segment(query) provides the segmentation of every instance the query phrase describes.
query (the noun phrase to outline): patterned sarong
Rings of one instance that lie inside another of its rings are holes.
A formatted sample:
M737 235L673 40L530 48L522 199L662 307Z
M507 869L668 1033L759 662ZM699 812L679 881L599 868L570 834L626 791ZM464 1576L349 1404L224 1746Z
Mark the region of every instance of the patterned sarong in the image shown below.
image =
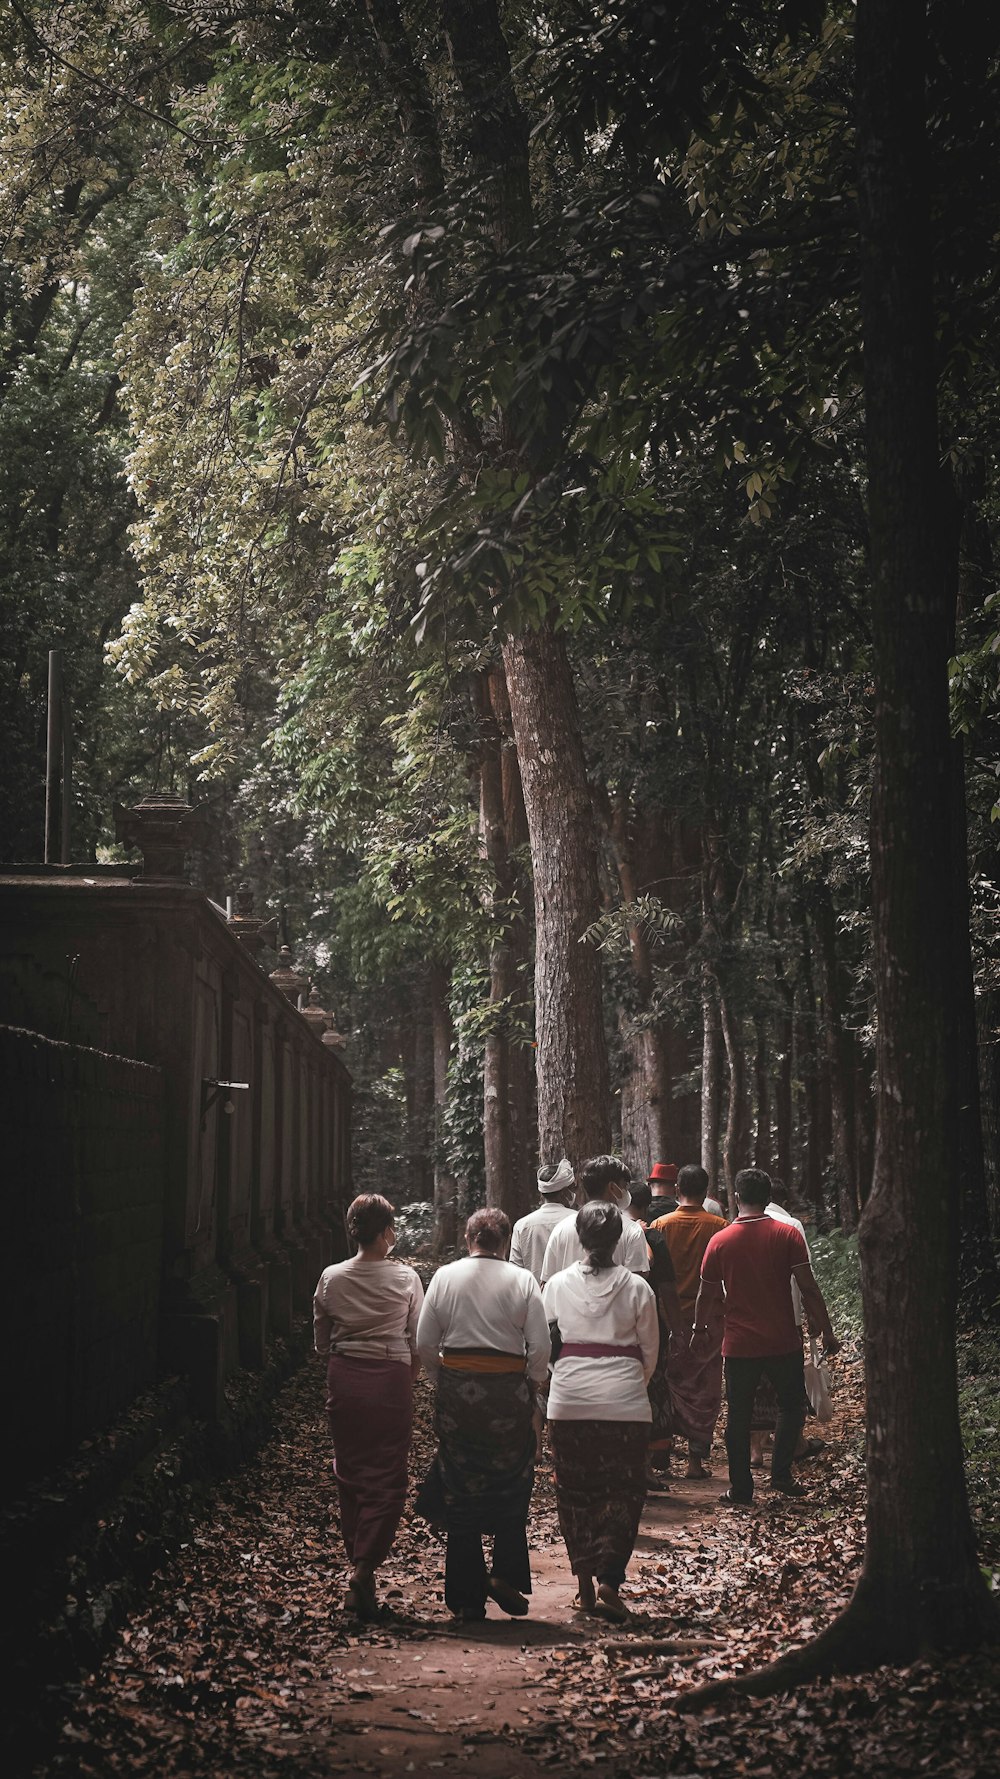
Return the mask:
M651 1437L649 1443L650 1463L654 1469L669 1469L670 1458L676 1426L676 1418L673 1408L668 1363L668 1340L665 1332L661 1330L660 1345L656 1365L647 1385L647 1392L652 1413Z
M623 1574L635 1543L646 1493L646 1459L650 1433L649 1423L557 1420L548 1423L555 1463L556 1498L559 1521L573 1573L596 1576L617 1571Z
M434 1427L440 1444L429 1472L417 1495L416 1512L444 1529L494 1533L512 1520L526 1520L533 1485L536 1441L532 1420L533 1399L522 1356L517 1370L494 1372L448 1365L439 1372Z
M704 1457L709 1454L721 1403L723 1379L723 1365L720 1342L711 1348L698 1343L679 1352L674 1342L670 1344L667 1360L667 1371L673 1408L675 1433L688 1441L692 1454Z

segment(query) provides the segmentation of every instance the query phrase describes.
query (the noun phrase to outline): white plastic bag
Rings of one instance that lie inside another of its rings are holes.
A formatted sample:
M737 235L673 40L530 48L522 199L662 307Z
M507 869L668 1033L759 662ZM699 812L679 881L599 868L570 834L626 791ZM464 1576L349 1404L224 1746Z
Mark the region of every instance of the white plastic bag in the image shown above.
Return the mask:
M804 1362L804 1378L806 1393L815 1416L821 1423L828 1423L833 1417L833 1407L831 1399L831 1373L821 1358L816 1340L811 1337L809 1353Z

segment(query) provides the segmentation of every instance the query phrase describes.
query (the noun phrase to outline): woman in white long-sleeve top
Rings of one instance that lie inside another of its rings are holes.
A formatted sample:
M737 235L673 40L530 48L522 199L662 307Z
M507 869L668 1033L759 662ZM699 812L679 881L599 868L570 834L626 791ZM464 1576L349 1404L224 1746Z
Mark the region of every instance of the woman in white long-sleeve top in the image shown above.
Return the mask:
M497 1208L476 1212L466 1225L467 1257L440 1268L429 1285L417 1327L417 1348L431 1380L437 1383L435 1427L440 1446L416 1502L417 1511L447 1531L445 1598L450 1611L461 1620L483 1620L490 1596L510 1615L526 1615L531 1586L526 1529L536 1459L535 1399L547 1380L550 1340L540 1290L531 1273L504 1259L511 1223ZM493 1535L492 1564L487 1574L482 1535Z
M327 1415L333 1440L343 1540L353 1569L344 1605L363 1618L373 1619L380 1613L374 1587L374 1573L390 1551L405 1501L412 1422L413 1380L420 1365L415 1352L417 1320L423 1296L420 1280L412 1267L389 1258L395 1241L393 1205L381 1195L372 1194L356 1197L347 1212L347 1228L358 1249L352 1258L324 1269L314 1296L314 1349L327 1359Z
M625 1266L615 1264L613 1254L622 1232L621 1212L609 1203L591 1202L578 1212L575 1227L586 1256L548 1279L543 1298L548 1323L558 1329L558 1351L548 1398L549 1427L555 1461L557 1508L570 1562L578 1581L580 1606L618 1623L628 1616L619 1592L635 1542L646 1491L646 1463L652 1415L646 1387L657 1360L659 1333L656 1299L649 1285Z

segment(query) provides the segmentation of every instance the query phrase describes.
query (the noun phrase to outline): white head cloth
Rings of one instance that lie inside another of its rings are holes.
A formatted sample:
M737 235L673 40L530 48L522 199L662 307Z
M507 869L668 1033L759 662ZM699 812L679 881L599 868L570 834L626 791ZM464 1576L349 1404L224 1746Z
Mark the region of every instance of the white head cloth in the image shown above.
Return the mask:
M558 1164L555 1172L551 1178L544 1178L541 1172L537 1176L538 1190L545 1195L553 1194L575 1186L575 1176L572 1166L566 1158L562 1158Z

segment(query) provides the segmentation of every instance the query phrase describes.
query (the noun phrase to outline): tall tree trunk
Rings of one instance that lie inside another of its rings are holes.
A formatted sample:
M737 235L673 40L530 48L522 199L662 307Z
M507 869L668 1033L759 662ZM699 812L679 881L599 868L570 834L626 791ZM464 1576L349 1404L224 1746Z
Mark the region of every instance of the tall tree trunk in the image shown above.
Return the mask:
M824 1192L823 1173L826 1154L824 1139L818 1052L818 1018L809 929L804 910L799 909L802 941L801 965L802 993L798 1017L798 1033L795 1049L800 1060L799 1071L804 1084L805 1112L802 1151L802 1180L803 1196L813 1207L817 1227L821 1230L828 1228L828 1215Z
M671 1084L664 1036L657 1026L644 1024L637 1030L627 1010L622 1010L619 1021L626 1061L626 1079L623 1084L622 1107L623 1153L637 1176L647 1177L652 1160L669 1158ZM614 862L621 895L628 918L629 950L639 1012L647 1019L654 999L653 960L647 934L633 912L639 893L631 824L631 810L626 800L612 802L603 783L595 790L595 800Z
M794 1058L794 990L785 973L783 965L779 962L776 968L775 983L784 1005L777 1022L777 1076L775 1088L775 1170L778 1177L791 1192L793 1165L793 1100Z
M720 1145L722 1128L724 1047L719 1006L715 986L706 974L702 994L703 1032L702 1088L701 1095L701 1165L708 1174L711 1190L717 1194Z
M601 991L601 959L596 947L581 941L600 910L596 836L571 670L562 639L547 625L538 631L507 639L503 653L531 844L536 922L535 983L539 1150L542 1161L557 1161L564 1153L576 1167L590 1155L606 1150L610 1140L609 1084Z
M848 1615L854 1635L867 1638L869 1658L906 1658L919 1649L967 1648L997 1629L995 1608L978 1565L965 1483L954 1361L959 1220L941 1214L942 1183L950 1179L962 1136L955 1073L965 979L957 979L962 911L951 870L927 868L926 836L933 833L948 857L955 842L947 673L950 627L949 588L940 517L943 497L938 464L926 127L927 23L925 8L891 0L859 0L857 34L858 120L864 345L875 651L875 778L872 815L874 966L878 1014L876 1151L873 1187L860 1225L867 1390L868 1536L864 1570Z
M756 1122L753 1157L753 1165L770 1173L773 1165L771 1110L770 1058L766 1024L763 1020L757 1020L756 1026L755 1076Z
M514 915L514 883L507 841L501 753L502 739L494 714L489 685L489 669L475 676L476 708L480 740L480 840L493 874L487 896L492 925L489 960L491 1014L484 1045L484 1145L487 1206L498 1206L510 1214L514 1186L510 1094L511 1010L517 987L516 962L508 935Z
M536 940L535 982L539 1152L545 1162L566 1154L575 1165L610 1142L610 1103L599 954L580 940L599 912L597 842L575 692L564 640L547 621L535 632L507 637L502 648L511 718L517 746L533 866ZM463 95L471 158L482 178L482 194L496 247L503 253L525 237L532 223L527 121L519 104L496 0L442 0L441 13L455 72ZM500 443L508 458L531 464L509 414L500 415Z
M812 927L818 942L822 973L825 1041L831 1105L831 1153L836 1208L842 1228L852 1232L857 1226L860 1204L854 1172L856 1161L853 1042L845 1022L844 999L836 935L836 914L828 885L821 883L815 886L811 898Z
M721 1022L729 1079L729 1096L724 1148L724 1179L730 1217L736 1215L735 1182L737 1172L749 1164L750 1125L746 1061L741 1023L723 991L720 995Z
M457 1184L444 1159L444 1124L447 1101L448 1069L453 1039L453 1029L448 998L449 974L442 965L433 965L430 974L431 1013L433 1037L434 1121L434 1207L435 1217L433 1252L438 1259L455 1247L457 1239L456 1208Z
M513 887L509 941L513 958L516 997L519 1004L518 1030L508 1047L508 1085L510 1112L510 1146L512 1177L511 1208L515 1216L523 1215L537 1203L534 1184L537 1167L537 1129L533 1027L525 1031L531 999L531 924L533 909L530 876L512 864L518 849L529 849L529 835L518 759L511 718L509 696L503 669L498 662L490 675L489 688L494 717L502 736L501 765L505 830Z
M978 1049L984 1157L985 1191L989 1227L993 1241L1000 1241L1000 991L990 990L981 996L977 1004Z

